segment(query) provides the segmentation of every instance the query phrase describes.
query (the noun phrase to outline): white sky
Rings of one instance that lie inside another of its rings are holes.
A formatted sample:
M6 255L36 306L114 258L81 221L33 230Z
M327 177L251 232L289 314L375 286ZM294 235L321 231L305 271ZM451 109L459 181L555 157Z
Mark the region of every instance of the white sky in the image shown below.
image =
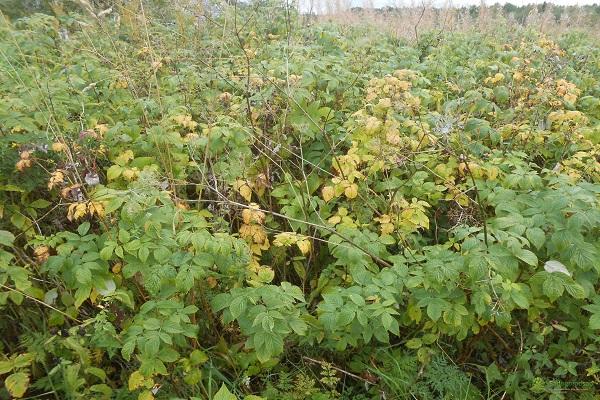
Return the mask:
M544 0L514 0L510 1L494 0L486 0L485 3L487 5L511 3L518 6L530 4L539 4L544 3ZM600 0L554 0L547 2L558 5L581 5L600 4ZM475 0L452 0L452 4L456 6L475 5L479 5L481 1ZM376 4L381 4L385 5L390 3L394 4L394 1L379 0L375 0ZM436 1L434 3L442 4L446 2ZM410 1L405 1L404 4L410 4ZM422 4L419 2L413 2L417 4ZM401 0L400 3L404 3Z
M369 2L377 8L388 6L421 6L424 2L421 0L372 0ZM450 2L455 7L460 7L481 4L480 0L425 0L425 4L430 4L436 6L443 6ZM503 0L485 0L485 5L492 5L497 3L504 4L508 2L518 6L530 4L540 4L544 2L544 0L513 0L509 1ZM552 0L548 3L559 5L581 5L600 4L600 0ZM363 0L343 0L339 3L346 4L350 3L353 6L363 7L368 3ZM301 1L301 3L308 2L308 0ZM319 4L318 0L314 3Z

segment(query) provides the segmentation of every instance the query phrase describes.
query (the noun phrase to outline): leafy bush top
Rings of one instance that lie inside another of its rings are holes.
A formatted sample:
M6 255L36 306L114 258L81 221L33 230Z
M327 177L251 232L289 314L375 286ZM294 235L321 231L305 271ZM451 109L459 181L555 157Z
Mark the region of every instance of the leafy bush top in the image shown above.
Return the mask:
M34 15L0 25L0 299L3 396L55 395L61 398L257 398L378 398L382 393L393 398L569 398L573 392L584 398L600 380L597 358L600 323L599 275L600 271L600 48L582 34L552 39L532 31L501 31L493 38L478 33L425 36L415 47L382 35L330 25L301 26L299 18L271 5L272 17L255 18L261 4L227 8L202 21L180 9L140 10L134 1L94 20L77 14Z

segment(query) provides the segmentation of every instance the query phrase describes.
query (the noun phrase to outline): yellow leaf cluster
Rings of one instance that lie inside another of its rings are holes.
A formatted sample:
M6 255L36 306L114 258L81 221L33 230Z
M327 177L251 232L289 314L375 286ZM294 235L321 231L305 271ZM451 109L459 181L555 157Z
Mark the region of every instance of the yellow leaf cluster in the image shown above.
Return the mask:
M393 224L392 222L392 218L389 214L384 214L379 217L373 219L380 223L380 228L382 236L383 235L388 235L394 232L395 228L394 222Z
M348 210L344 207L340 207L335 215L329 218L328 221L331 224L335 225L340 224L349 227L357 227L356 223L354 221L348 214L349 214Z
M67 145L61 142L53 142L51 146L52 151L59 152L63 152L67 150Z
M358 144L354 141L352 146L345 155L337 156L333 161L333 167L338 175L347 176L351 174L357 170L361 162L361 158L358 154Z
M107 124L98 124L93 128L98 132L99 136L99 137L103 137L104 135L109 129Z
M149 389L153 387L154 383L153 378L147 378L139 371L135 371L129 376L128 383L128 388L131 392L140 388L145 388Z
M114 88L119 89L125 89L129 87L127 80L123 79L118 79L114 84Z
M563 98L565 102L571 103L575 103L578 97L581 92L576 85L563 79L559 79L556 83L556 90L557 94Z
M49 248L46 246L39 246L34 249L34 253L35 259L38 264L41 264L45 262L49 257Z
M49 190L51 190L56 186L64 183L64 174L62 170L55 170L51 175L47 186Z
M392 216L392 220L396 220L396 226L404 232L414 232L421 228L428 229L429 227L429 219L426 213L426 209L430 207L429 203L412 197L411 203L404 199L393 203L393 208L396 208L400 211L397 217Z
M522 72L518 71L517 71L513 73L513 79L515 82L519 82L523 81L524 77L524 74Z
M555 111L549 114L548 118L553 124L555 123L560 126L561 125L570 125L568 126L577 125L583 125L588 122L588 118L584 114L579 111L567 110L558 110L560 111Z
M251 208L247 208L242 211L242 218L245 224L251 224L253 223L260 224L264 223L265 217L265 213L259 209L259 205L255 203L252 203L248 206Z
M27 151L22 151L20 154L20 159L16 164L15 166L18 171L22 171L32 166L31 154Z
M197 122L192 120L192 116L188 114L184 114L182 115L177 115L173 117L173 121L179 125L185 128L192 130L196 128L198 124Z
M87 206L85 202L80 202L82 203L72 203L68 208L67 219L71 221L76 220L86 215L87 213Z
M485 84L496 84L503 81L505 78L504 74L500 73L496 73L495 75L491 77L487 77L484 81Z
M278 234L277 234L273 242L274 245L280 247L284 246L286 247L291 246L295 244L299 249L303 255L307 255L311 251L312 247L310 239L308 237L292 232L283 232Z
M139 176L140 172L138 168L136 167L132 167L134 168L127 168L123 170L121 175L128 181L132 181L137 179Z
M71 221L77 220L87 215L92 216L92 218L95 214L98 218L105 218L105 208L103 202L95 201L90 201L86 202L78 202L70 204L68 208L67 219Z
M405 93L408 93L412 86L412 82L417 76L416 72L409 70L398 70L393 73L393 75L388 75L382 78L373 78L369 83L366 94L366 101L372 103L379 98L389 98L394 106L401 100L403 99Z
M127 150L115 157L115 163L121 166L125 165L130 161L134 159L134 154L132 150Z

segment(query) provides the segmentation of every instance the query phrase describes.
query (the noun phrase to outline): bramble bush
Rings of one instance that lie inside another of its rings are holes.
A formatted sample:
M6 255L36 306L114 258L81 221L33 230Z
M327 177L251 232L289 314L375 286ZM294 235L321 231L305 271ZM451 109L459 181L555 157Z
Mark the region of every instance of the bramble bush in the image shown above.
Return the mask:
M0 356L1 398L180 399L541 399L593 399L600 381L598 359L600 328L600 47L584 33L574 32L552 38L531 30L499 26L497 33L439 33L436 45L403 42L380 32L322 22L314 24L283 3L206 4L198 12L178 2L167 8L157 2L132 1L101 9L97 3L53 4L50 15L38 13L12 20L4 16L0 26Z

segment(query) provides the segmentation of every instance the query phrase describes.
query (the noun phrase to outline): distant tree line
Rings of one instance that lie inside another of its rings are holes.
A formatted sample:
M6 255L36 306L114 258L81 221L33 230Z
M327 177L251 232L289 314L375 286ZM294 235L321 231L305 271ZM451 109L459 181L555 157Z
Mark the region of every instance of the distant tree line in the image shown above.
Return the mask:
M52 14L54 9L59 8L66 11L71 10L81 10L82 5L89 4L96 10L101 10L118 4L127 3L133 0L0 0L0 11L11 20L36 13L43 13ZM497 3L490 8L522 24L526 22L527 17L534 11L544 13L550 10L557 22L564 16L582 12L589 16L591 20L600 23L600 4L577 6L566 6L558 5L548 2L538 4L531 4L520 6L509 3L502 5ZM460 7L458 10L475 18L480 14L481 6ZM147 3L157 7L168 7L171 0L143 0ZM380 13L388 13L401 12L407 8L383 7L375 10ZM241 3L250 2L254 4L258 1L272 4L276 1L262 0L241 1ZM366 10L361 7L353 7L352 11L359 13ZM235 0L224 0L229 4Z
M510 17L519 23L524 24L527 18L532 12L536 11L541 14L550 11L558 22L564 16L582 12L590 17L594 21L600 22L600 4L577 6L569 6L557 5L550 2L545 2L540 4L531 4L520 6L515 5L511 3L501 4L497 3L491 6L486 6L486 8L490 8L497 12L502 13L505 17ZM478 17L482 6L470 6L468 7L459 7L458 10L469 15L474 18ZM375 11L382 13L390 13L399 12L407 8L384 7ZM365 10L361 7L355 7L351 10L355 12L361 12Z

